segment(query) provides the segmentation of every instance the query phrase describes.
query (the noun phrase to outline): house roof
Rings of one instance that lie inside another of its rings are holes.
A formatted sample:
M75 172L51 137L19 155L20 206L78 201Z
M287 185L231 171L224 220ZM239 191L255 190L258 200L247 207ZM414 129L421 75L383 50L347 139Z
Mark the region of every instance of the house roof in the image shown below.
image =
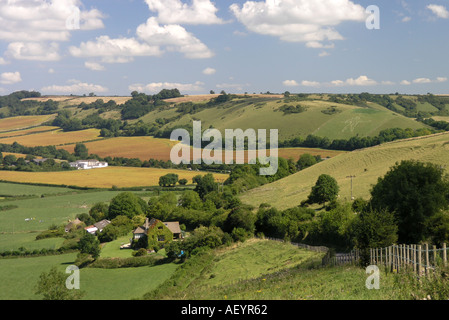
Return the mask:
M141 227L137 227L133 232L133 234L141 234L145 233L145 230Z
M178 234L181 233L181 228L180 230L179 222L163 222L166 227L174 234Z
M100 230L104 229L107 225L111 223L109 220L105 219L103 220L102 220L94 224L94 226Z

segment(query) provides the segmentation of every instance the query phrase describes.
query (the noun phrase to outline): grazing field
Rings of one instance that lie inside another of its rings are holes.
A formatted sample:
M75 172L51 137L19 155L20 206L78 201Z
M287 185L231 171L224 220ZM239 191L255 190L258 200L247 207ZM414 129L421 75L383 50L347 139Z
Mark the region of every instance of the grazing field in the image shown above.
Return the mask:
M124 103L132 98L132 97L107 96L84 97L78 96L42 96L37 98L29 98L23 99L23 101L30 100L41 102L45 102L49 100L54 100L52 101L59 102L62 106L69 105L77 105L83 103L83 102L87 104L94 102L99 99L102 99L105 103L111 100L115 101L119 105Z
M120 188L146 186L157 186L159 182L159 177L171 173L178 174L180 180L186 178L191 184L193 176L206 174L205 172L182 170L163 169L153 168L119 167L107 167L107 168L84 170L53 172L30 172L8 171L2 171L0 174L2 180L7 181L29 183L38 183L56 185L68 185L81 187L98 188L111 188L115 186ZM227 179L228 175L222 174L214 174L214 177L221 179Z
M449 133L444 133L424 137L401 140L365 149L342 154L332 158L280 180L251 190L241 195L241 200L245 203L257 206L263 203L268 203L280 209L290 208L299 205L301 201L306 199L320 174L329 174L337 180L340 190L340 199L351 199L351 179L347 177L353 175L353 197L369 198L371 189L379 177L384 176L391 167L402 160L417 160L425 162L431 162L449 168Z
M114 269L97 269L89 268L81 269L80 274L80 290L85 293L84 300L129 300L140 297L146 292L157 287L158 285L171 276L178 266L176 263L167 264L149 267ZM59 271L65 272L65 269L75 261L77 253L60 255L36 257L29 258L5 259L0 260L0 300L38 300L43 298L35 294L35 287L42 272L47 272L55 265Z
M331 139L347 139L357 135L363 137L376 135L382 130L396 127L417 129L426 127L425 125L412 119L406 117L373 103L367 103L367 107L335 103L321 99L289 102L279 96L268 96L263 95L255 97L241 97L228 102L206 108L192 114L188 113L184 114L178 112L176 107L154 110L139 119L149 124L159 118L172 119L165 127L192 125L193 119L202 121L202 128L205 129L211 126L221 131L224 136L224 129L279 129L279 141L299 137L305 138L310 134ZM299 104L304 110L298 113L285 113L281 108L285 106L296 107ZM335 106L335 112L327 112Z
M0 138L0 143L7 144L11 144L16 142L22 145L30 147L39 146L48 146L52 145L57 146L76 143L98 139L101 139L100 134L100 130L96 129L87 129L80 131L64 132L60 130L45 132L20 136L5 138Z
M59 194L73 192L75 191L72 189L60 187L37 186L24 184L0 182L0 196L24 196L22 195L31 196L29 195L39 196L53 194ZM0 171L0 178L3 179L5 171Z
M15 130L24 129L32 127L37 126L49 120L54 116L51 115L41 115L37 116L20 116L2 119L0 119L0 132Z
M343 300L347 299L366 300L386 300L400 297L394 287L394 280L392 276L388 277L382 272L382 290L368 290L365 286L367 276L363 268L348 265L343 267L325 268L320 269L322 254L300 249L289 244L266 240L250 240L242 244L235 245L229 248L215 250L206 256L193 258L175 272L173 278L154 292L144 296L144 298L178 300L327 300Z

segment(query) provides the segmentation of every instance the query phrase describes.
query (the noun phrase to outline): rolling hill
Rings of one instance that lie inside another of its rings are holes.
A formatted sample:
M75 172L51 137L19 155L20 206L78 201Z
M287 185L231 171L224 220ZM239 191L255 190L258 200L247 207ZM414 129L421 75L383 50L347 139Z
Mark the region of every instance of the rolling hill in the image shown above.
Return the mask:
M340 187L340 199L351 200L351 180L349 176L353 175L353 196L369 199L371 186L376 183L378 178L384 176L391 167L402 160L416 160L424 162L431 162L449 168L449 133L441 133L423 137L395 141L370 148L363 149L339 155L280 180L251 190L241 195L241 200L245 203L257 206L262 203L268 203L280 209L284 209L296 206L306 199L320 174L329 174L336 179Z

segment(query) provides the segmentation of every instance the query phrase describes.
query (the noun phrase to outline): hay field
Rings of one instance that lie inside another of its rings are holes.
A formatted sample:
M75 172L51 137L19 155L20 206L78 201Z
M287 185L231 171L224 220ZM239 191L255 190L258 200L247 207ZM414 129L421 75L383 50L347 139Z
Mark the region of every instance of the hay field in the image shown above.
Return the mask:
M154 159L166 161L170 159L170 153L172 146L178 142L173 142L168 139L159 139L147 136L143 137L120 137L88 142L84 143L91 154L96 154L102 157L110 156L113 157L138 158L142 160L148 160L152 158ZM74 151L75 145L73 144L60 147L72 153Z
M34 128L21 130L5 132L1 132L0 134L0 138L5 138L12 137L23 136L31 134L39 133L47 131L51 131L59 129L59 127L51 126L39 126Z
M53 115L41 115L37 116L20 116L2 119L0 119L0 132L30 128L31 127L37 126L53 118Z
M257 206L261 203L268 203L280 209L288 208L299 205L301 201L306 199L320 174L329 174L336 179L340 187L340 198L348 200L351 198L351 179L347 177L351 175L357 176L353 179L353 196L369 199L372 186L376 183L378 178L384 176L391 167L402 160L416 160L424 162L430 162L444 166L448 171L449 165L449 133L444 133L424 137L400 140L369 148L341 154L276 182L259 187L249 191L240 197L243 202Z
M118 167L108 167L108 168L84 170L53 172L26 172L4 171L0 172L0 179L6 181L30 183L39 183L57 185L69 185L82 187L99 188L112 188L114 185L120 188L125 187L154 186L158 185L159 177L171 173L178 174L179 179L187 179L188 183L192 183L192 178L197 175L202 175L206 174L205 172L181 170L150 168ZM227 179L228 175L222 174L214 174L214 177L221 179Z
M22 145L30 147L39 146L46 146L55 145L55 146L86 141L93 140L101 138L100 135L100 130L96 129L87 129L87 130L68 132L63 132L62 130L58 130L52 131L13 137L4 138L0 138L0 143L9 144L16 142Z

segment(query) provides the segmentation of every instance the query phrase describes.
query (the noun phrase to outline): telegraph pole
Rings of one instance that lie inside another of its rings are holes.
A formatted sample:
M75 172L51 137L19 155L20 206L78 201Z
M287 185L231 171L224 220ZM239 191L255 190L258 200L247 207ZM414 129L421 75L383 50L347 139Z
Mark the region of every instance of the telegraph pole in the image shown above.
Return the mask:
M347 178L351 178L351 200L354 200L353 193L353 178L357 177L356 176L350 175L351 176L347 176Z

